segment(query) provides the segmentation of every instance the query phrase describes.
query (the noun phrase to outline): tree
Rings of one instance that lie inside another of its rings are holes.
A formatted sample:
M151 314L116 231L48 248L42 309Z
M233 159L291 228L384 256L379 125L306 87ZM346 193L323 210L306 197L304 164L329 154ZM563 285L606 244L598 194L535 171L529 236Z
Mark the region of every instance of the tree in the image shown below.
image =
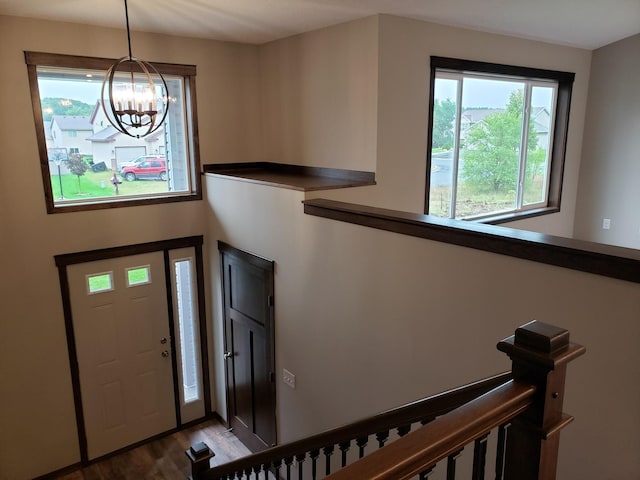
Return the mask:
M78 100L73 100L61 98L46 97L41 100L41 104L43 115L43 119L45 122L50 120L53 115L82 116L90 116L94 108L93 106Z
M475 191L503 193L517 189L522 129L523 107L523 93L520 89L511 93L508 105L504 111L493 113L471 127L467 137L462 172L462 177ZM538 138L531 120L527 142L527 149L532 161L540 164L540 155L535 154ZM529 168L528 170L535 176L536 168Z
M432 148L439 148L447 150L453 148L453 123L455 119L456 107L455 103L450 99L439 100L435 98L434 105L434 109L432 135Z
M71 173L75 174L78 178L78 193L81 193L81 188L80 179L85 173L89 167L83 159L81 154L71 154L67 162L67 165Z

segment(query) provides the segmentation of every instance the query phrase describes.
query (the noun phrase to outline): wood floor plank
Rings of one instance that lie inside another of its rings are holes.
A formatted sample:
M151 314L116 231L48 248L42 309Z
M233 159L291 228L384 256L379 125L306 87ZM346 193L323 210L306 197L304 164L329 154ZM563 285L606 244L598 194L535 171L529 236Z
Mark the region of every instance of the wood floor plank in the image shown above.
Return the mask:
M190 464L184 452L192 444L203 441L217 454L212 461L212 465L222 464L251 453L242 443L217 420L210 420L195 426L155 440L119 454L91 464L76 471L51 478L59 480L185 480L190 471Z

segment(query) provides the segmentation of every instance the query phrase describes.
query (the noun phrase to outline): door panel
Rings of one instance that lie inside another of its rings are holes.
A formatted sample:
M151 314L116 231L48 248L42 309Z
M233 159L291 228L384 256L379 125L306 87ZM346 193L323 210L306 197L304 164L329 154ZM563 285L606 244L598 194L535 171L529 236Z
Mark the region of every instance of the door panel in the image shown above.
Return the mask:
M254 452L276 444L276 427L275 410L276 406L273 310L273 262L251 255L219 242L223 275L225 330L227 393L229 422L236 436Z
M170 349L160 339L170 337L163 253L152 253L73 265L68 268L72 316L79 370L83 414L87 439L88 458L93 459L176 427L173 374ZM148 264L152 280L148 283L127 286L126 268ZM88 277L100 272L113 272L112 289L90 293L88 289Z

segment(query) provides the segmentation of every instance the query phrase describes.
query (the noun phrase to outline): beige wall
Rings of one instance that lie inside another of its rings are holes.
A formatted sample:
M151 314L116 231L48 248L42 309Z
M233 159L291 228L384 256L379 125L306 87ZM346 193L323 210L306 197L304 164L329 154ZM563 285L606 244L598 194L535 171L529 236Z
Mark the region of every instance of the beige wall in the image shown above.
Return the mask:
M336 90L341 98L348 97L355 87L337 82L347 75L344 66L353 45L377 41L378 60L377 100L377 125L375 170L378 186L329 192L325 196L340 200L351 201L423 214L426 169L429 74L429 57L433 55L574 72L577 76L573 88L561 212L535 219L514 223L513 227L569 237L573 236L573 225L591 55L590 51L455 28L382 14L377 19L378 39L363 34L364 26L356 27L362 20L296 37L295 44L304 44L308 35L315 40L322 39L327 51L336 52L333 56L345 61L333 60L323 71L324 82L335 87L328 92L317 89L308 93L314 97L300 100L299 92L294 93L298 103L313 102L318 107L306 113L317 120L329 117L333 123L348 126L345 120L361 116L359 103L344 103L340 110L333 109L331 96ZM275 90L286 91L285 86L299 77L307 77L311 74L310 65L303 62L305 51L296 51L289 47L294 40L284 40L260 48L263 71L280 72L279 81L268 84L264 97L269 99ZM335 166L335 158L324 156L320 150L326 139L322 130L305 131L304 144L310 150L301 157L304 164L311 157L315 166ZM357 134L358 130L352 129L350 134L345 133L333 139L340 151L370 153L363 146L371 137ZM266 108L265 123L295 123L294 113ZM373 61L350 64L349 77L357 80L372 73ZM289 55L286 59L264 54L288 48ZM373 160L357 162L358 169L372 170ZM352 37L358 31L363 39L359 42ZM340 39L346 44L342 49L335 46ZM356 160L351 160L343 168L351 168ZM328 76L336 67L335 80ZM369 89L371 81L362 85Z
M301 192L207 177L210 234L207 238L212 252L217 238L275 261L275 322L279 442L285 442L510 368L507 357L495 349L497 341L513 333L516 327L534 319L569 328L573 340L587 346L587 355L570 364L564 410L577 418L562 434L558 479L569 480L638 478L640 441L640 386L638 380L640 325L640 285L503 256L304 215L300 206ZM296 374L296 390L291 389L280 381L282 367ZM214 309L214 322L221 331L219 301ZM216 341L216 358L222 357L222 334ZM217 257L212 255L210 271L218 271Z
M2 69L0 96L0 144L3 150L0 165L0 296L0 480L18 480L44 474L79 461L74 410L59 283L53 255L205 233L203 201L51 215L46 214L33 117L23 50L118 58L127 52L125 31L0 16L0 62ZM258 63L256 47L226 43L134 33L132 38L134 54L149 60L197 65L197 89L201 160L205 163L225 161L253 161L261 152L258 85Z
M376 135L378 72L378 16L295 36L259 47L265 142L264 160L281 163L372 171L376 168Z
M215 235L235 246L276 260L276 358L278 373L284 367L297 375L295 391L278 382L279 442L284 442L509 368L507 359L495 350L495 344L521 324L536 319L571 329L573 339L586 345L589 353L570 366L565 409L578 418L563 434L559 471L561 479L634 478L640 475L637 452L640 448L640 433L631 426L640 424L640 388L637 379L640 297L640 286L603 277L303 215L299 203L303 198L326 197L420 213L423 203L427 120L429 55L439 55L576 72L561 213L537 221L539 230L571 237L591 53L583 50L458 29L382 15L378 19L376 175L378 186L304 194L297 192L208 177L209 250L215 249ZM313 102L316 107L305 114L319 122L329 114L339 125L361 114L356 107L335 109L331 96L343 96L352 86L336 82L336 90L313 89L307 99L285 87L316 70L291 46L321 40L335 52L334 69L357 40L345 33L365 30L355 22L260 47L261 68L270 78L264 96L279 90L283 103ZM352 164L338 164L324 154L325 131L305 130L298 151L304 151L302 163L353 168ZM341 135L337 140L344 151L366 151L359 135ZM299 111L282 109L280 123L297 125ZM352 77L362 82L372 63L363 61ZM331 83L331 74L344 79L345 71L324 72L325 82ZM221 333L219 301L214 309L214 322ZM264 122L273 121L273 110L266 109ZM210 270L216 272L218 259L212 255ZM216 347L219 358L223 342L218 335ZM286 49L287 58L272 53ZM290 145L285 138L275 146Z
M640 218L637 211L640 201L640 100L637 89L640 84L640 34L594 51L589 88L589 99L586 119L575 229L576 238L640 249ZM611 220L611 230L602 230L602 222L605 217Z
M0 16L0 57L3 67L0 122L0 201L1 303L0 314L0 480L27 479L79 461L59 284L52 256L58 254L205 233L210 278L208 309L214 320L214 343L217 353L222 342L216 241L220 239L276 260L276 299L277 364L298 374L296 391L277 385L280 442L507 368L508 362L492 348L497 340L511 333L516 326L534 318L571 328L574 338L588 346L589 354L571 366L566 410L579 418L563 435L560 478L633 478L640 474L637 458L640 393L636 381L637 352L640 297L637 285L302 215L302 193L206 177L207 201L54 215L45 212L23 50L119 58L127 50L124 31ZM572 231L590 52L380 15L259 47L134 33L133 52L144 59L197 65L198 109L202 163L266 160L307 165L376 171L379 186L326 193L322 196L420 212L423 204L427 124L428 58L431 54L576 71L562 213L549 217L543 231ZM219 413L225 413L222 390L215 392ZM216 382L222 386L221 367L216 364Z

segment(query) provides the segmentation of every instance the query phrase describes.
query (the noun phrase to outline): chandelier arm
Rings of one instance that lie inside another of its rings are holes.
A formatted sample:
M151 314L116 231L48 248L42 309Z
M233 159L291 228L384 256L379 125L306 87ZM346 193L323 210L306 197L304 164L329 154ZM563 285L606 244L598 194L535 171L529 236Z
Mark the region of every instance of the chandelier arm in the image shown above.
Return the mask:
M131 39L127 0L124 0L128 47L128 57L124 57L119 60L107 70L101 92L101 104L108 122L119 132L134 138L142 138L156 131L165 122L168 112L170 99L168 86L163 76L154 65L136 58L132 56ZM119 96L117 109L114 99L114 81L118 67L128 61L128 72L123 68L122 73L129 73L130 96L126 99ZM160 80L165 92L162 103L163 107L162 117L159 122L157 116L159 111L155 85L149 67ZM142 90L137 93L135 77L137 70L141 70L146 79L148 86L148 95ZM146 128L146 132L139 134L133 134L129 132L129 127L137 130ZM109 110L105 101L105 88L108 82ZM138 65L134 72L134 63Z
M119 115L114 114L117 110L113 100L113 80L118 66L128 58L124 57L110 67L106 74L105 81L102 88L102 97L101 101L107 119L112 126L121 133L123 133L133 138L140 138L140 135L134 135L129 132L126 125L120 119ZM111 108L111 112L113 113L113 120L108 113L104 103L104 86L108 83L109 87L109 104Z
M160 79L164 88L166 99L164 103L163 113L161 119L156 123L154 128L150 129L145 135L153 133L157 130L162 126L168 114L169 106L170 99L168 86L165 80L163 75L157 70L153 64L147 63L151 67L154 72Z

